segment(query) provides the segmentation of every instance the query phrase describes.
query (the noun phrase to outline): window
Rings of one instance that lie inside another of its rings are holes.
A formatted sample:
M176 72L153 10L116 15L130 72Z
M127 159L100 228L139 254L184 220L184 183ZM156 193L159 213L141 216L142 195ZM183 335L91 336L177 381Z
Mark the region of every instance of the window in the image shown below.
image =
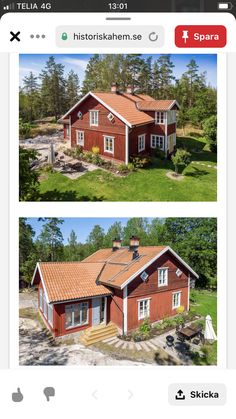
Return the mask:
M70 129L68 124L66 127L66 136L69 137L70 133Z
M145 150L145 138L146 134L141 134L143 135L139 135L138 138L138 152L140 152L144 150Z
M112 153L113 155L114 151L114 137L106 136L104 136L104 151L107 152Z
M181 292L175 292L174 294L173 292L172 299L172 308L174 309L180 307L181 299Z
M90 126L98 126L98 111L90 111Z
M43 313L46 319L48 318L47 307L47 303L45 294L44 293L43 300Z
M49 304L48 307L48 321L51 326L53 326L53 306Z
M168 111L168 124L171 124L176 122L176 113L173 109L172 111Z
M42 288L40 288L39 293L39 300L40 310L43 311L43 292Z
M82 302L82 303L70 305L67 305L65 309L65 327L66 329L84 325L89 323L88 322L88 302Z
M164 286L168 285L168 268L159 268L158 271L158 286Z
M164 136L160 136L152 134L151 135L151 148L161 148L159 149L164 150Z
M165 112L156 112L156 119L155 117L156 121L156 124L164 124L165 122Z
M144 319L150 316L150 300L148 299L144 300L140 300L138 303L138 318L139 320Z
M76 139L77 145L85 146L84 145L84 133L85 132L76 130Z
M176 271L176 274L179 278L182 274L182 271L178 268Z
M148 275L144 270L141 275L141 279L145 282L148 278Z

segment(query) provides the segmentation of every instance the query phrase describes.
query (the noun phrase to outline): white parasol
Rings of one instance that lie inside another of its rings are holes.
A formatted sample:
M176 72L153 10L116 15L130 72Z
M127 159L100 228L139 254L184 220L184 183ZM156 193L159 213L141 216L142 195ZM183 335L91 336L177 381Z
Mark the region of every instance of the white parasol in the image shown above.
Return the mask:
M213 343L216 339L217 341L217 337L216 335L212 324L212 320L210 315L207 315L206 317L205 328L204 337L206 342Z

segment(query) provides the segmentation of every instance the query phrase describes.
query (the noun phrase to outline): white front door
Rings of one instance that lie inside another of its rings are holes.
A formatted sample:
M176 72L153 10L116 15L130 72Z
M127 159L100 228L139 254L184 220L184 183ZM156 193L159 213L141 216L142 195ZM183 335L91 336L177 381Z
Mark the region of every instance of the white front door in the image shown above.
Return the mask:
M82 131L76 130L76 141L77 145L82 146L84 146L84 131Z

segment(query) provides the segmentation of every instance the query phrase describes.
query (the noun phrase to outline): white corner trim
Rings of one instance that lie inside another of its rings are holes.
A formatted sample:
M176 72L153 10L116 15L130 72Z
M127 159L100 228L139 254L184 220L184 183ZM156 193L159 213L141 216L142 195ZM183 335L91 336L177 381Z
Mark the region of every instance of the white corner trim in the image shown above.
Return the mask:
M124 333L127 333L128 329L128 297L128 287L126 286L123 290L123 305L124 321Z
M174 100L169 107L168 110L172 110L170 109L176 104L180 110L180 106L178 102L176 101L178 100Z
M125 164L128 165L129 159L129 127L127 124L125 127Z
M184 267L185 266L196 278L199 278L199 275L194 271L192 269L183 259L178 256L176 252L175 252L168 246L167 246L159 253L152 259L146 264L143 266L136 272L130 277L122 284L121 289L122 289L127 285L144 270L148 267L154 262L158 259L164 254L168 251L174 255L178 261L180 261Z
M41 271L39 262L38 262L35 269L33 277L31 283L31 285L33 285L36 272L37 272L38 269L40 277L41 280L44 293L45 294L47 303L50 304L48 296L45 285L43 278L42 272Z
M187 311L189 311L190 305L190 273L188 276L188 295L187 299L188 297L187 304Z

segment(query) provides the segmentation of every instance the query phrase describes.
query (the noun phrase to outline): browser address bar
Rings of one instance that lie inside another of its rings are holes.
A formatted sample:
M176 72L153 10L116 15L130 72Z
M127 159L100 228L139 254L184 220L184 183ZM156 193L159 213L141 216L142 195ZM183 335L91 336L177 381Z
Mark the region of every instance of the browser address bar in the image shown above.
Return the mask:
M59 26L56 30L56 43L58 47L69 48L88 48L89 46L104 47L138 47L136 48L153 46L156 47L162 47L164 43L164 28L161 26L99 26L96 27L92 26L68 26Z

